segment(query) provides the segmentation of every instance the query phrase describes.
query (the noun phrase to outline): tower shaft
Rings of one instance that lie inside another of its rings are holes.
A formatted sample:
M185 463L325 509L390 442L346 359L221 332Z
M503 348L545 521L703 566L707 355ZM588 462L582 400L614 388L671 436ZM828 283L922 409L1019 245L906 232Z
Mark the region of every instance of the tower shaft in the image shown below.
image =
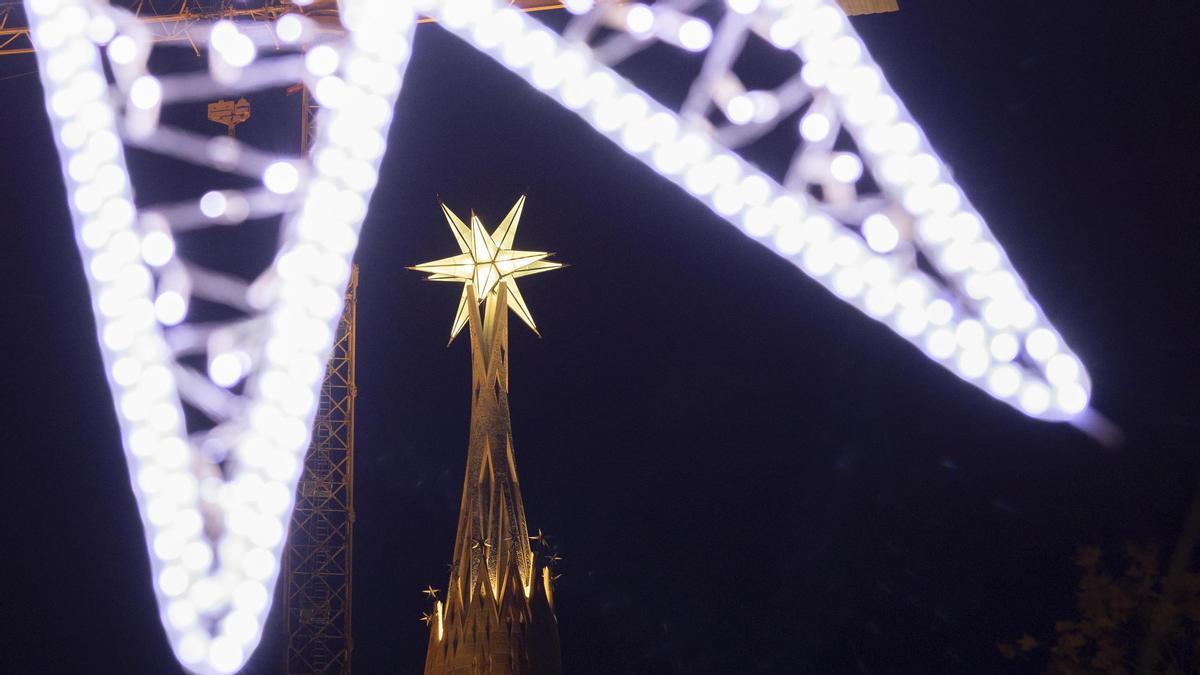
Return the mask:
M559 675L561 671L558 635L550 578L547 570L539 567L531 550L514 455L508 399L508 286L503 281L485 302L484 316L480 317L474 288L468 283L468 320L472 354L471 429L459 520L446 599L437 603L426 659L425 675Z

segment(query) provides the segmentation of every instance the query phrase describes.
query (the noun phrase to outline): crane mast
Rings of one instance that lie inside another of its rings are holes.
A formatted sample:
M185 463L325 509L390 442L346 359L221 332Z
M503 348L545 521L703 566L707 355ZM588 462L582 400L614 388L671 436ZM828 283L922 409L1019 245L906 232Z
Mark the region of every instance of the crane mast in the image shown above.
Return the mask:
M354 462L355 340L358 270L355 266L346 292L344 310L338 325L337 335L321 388L317 412L299 486L283 561L284 622L287 641L284 674L289 675L350 675L353 640L351 635Z

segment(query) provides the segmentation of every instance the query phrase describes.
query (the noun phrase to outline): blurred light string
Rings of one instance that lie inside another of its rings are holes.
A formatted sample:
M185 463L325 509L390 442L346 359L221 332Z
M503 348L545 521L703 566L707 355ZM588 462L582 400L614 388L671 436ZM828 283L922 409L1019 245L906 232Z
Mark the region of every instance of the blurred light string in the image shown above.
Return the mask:
M150 72L151 34L133 13L92 0L28 0L26 7L78 244L90 290L98 339L123 438L131 480L143 522L161 620L178 661L198 674L239 671L259 642L279 574L279 563L325 368L336 331L359 232L377 175L415 23L410 6L395 2L342 0L340 16L347 32L334 35L295 12L273 22L210 22L191 27L193 41L208 55L207 72L167 75ZM306 83L321 106L316 142L308 158L273 155L226 136L212 138L161 122L163 107L300 82ZM178 234L197 229L230 230L252 219L281 218L281 237L271 265L250 282L189 260L176 248ZM238 190L214 189L182 202L135 207L124 145L254 181L258 187ZM214 322L189 321L196 299L224 306L240 319ZM282 52L268 59L257 58L265 50Z

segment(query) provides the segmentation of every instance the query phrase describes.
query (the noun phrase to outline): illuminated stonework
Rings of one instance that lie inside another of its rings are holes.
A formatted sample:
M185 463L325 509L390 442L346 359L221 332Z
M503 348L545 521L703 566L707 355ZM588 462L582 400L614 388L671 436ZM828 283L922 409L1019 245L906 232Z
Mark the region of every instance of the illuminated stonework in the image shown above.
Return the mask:
M419 265L413 268L430 273L433 280L463 282L464 288L451 337L466 325L470 334L472 359L471 428L460 516L445 601L438 600L428 622L431 629L425 667L425 675L558 675L561 671L557 622L554 612L550 569L540 565L530 543L515 463L508 399L508 352L507 311L510 307L532 328L534 323L515 285L515 278L562 267L545 259L548 254L510 250L524 204L523 196L491 235L473 213L470 229L443 204L443 211L463 253L457 257ZM481 318L479 308L481 297L484 310Z

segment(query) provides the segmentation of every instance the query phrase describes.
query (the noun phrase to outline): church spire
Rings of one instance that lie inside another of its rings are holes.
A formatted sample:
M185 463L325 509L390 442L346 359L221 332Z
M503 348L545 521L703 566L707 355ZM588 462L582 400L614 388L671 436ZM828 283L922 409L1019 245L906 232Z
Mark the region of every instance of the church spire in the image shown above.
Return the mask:
M512 244L526 200L522 195L495 231L489 234L473 212L468 226L443 204L442 209L462 254L413 267L430 275L430 280L460 282L464 287L451 331L451 340L466 326L470 335L472 367L471 424L466 471L457 532L445 600L437 600L428 621L431 631L425 666L425 675L561 675L557 626L549 570L538 563L530 543L514 456L508 400L508 309L537 332L532 316L516 285L517 278L561 267L560 263L547 261L548 253L512 250Z

